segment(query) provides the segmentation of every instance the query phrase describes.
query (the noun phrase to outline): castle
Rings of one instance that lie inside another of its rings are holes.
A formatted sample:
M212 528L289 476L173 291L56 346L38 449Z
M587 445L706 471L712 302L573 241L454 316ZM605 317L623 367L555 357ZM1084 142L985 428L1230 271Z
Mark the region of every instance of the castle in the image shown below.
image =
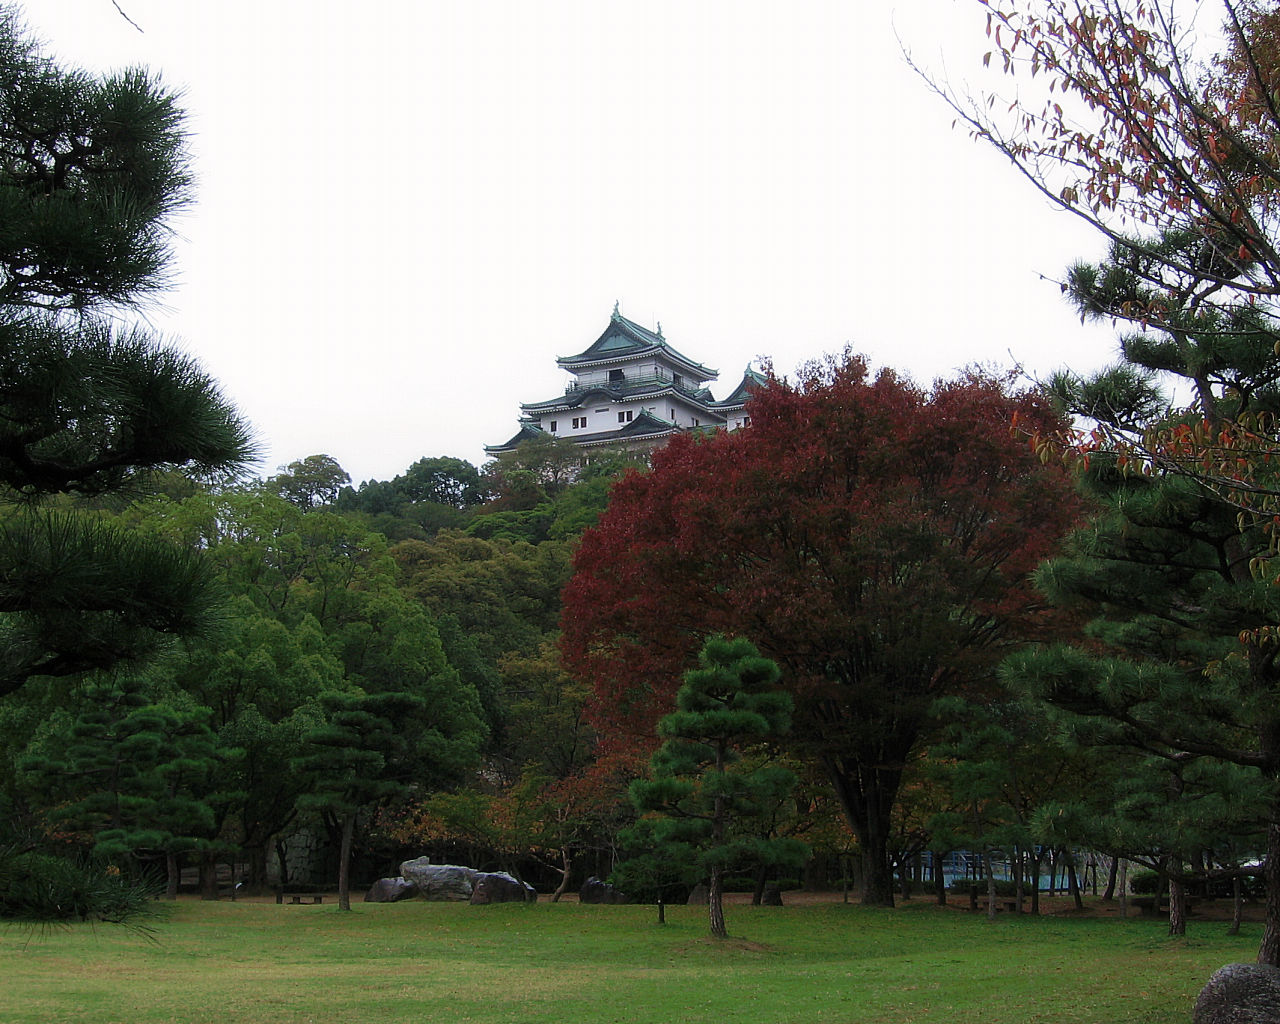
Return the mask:
M686 430L737 429L749 422L744 410L751 391L765 380L748 366L740 383L726 399L717 402L705 385L717 379L718 372L688 358L667 343L659 323L655 333L621 316L616 303L608 325L596 341L578 355L557 358L557 365L572 375L563 395L545 401L521 404L520 431L504 444L485 446L490 456L512 451L523 442L549 437L568 440L585 449L606 447L646 453L664 444L673 434Z

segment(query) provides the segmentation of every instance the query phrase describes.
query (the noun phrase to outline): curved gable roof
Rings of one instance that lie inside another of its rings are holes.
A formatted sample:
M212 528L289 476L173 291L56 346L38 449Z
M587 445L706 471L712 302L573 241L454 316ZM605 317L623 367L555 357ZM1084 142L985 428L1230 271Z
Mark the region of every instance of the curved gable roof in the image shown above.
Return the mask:
M571 372L605 362L636 358L660 352L687 374L700 382L716 378L719 372L690 359L670 346L659 330L655 333L621 316L615 309L608 326L592 345L577 355L557 358L557 365Z
M748 365L740 383L730 395L721 401L710 403L717 409L737 408L744 406L754 392L767 384L767 378L763 375Z

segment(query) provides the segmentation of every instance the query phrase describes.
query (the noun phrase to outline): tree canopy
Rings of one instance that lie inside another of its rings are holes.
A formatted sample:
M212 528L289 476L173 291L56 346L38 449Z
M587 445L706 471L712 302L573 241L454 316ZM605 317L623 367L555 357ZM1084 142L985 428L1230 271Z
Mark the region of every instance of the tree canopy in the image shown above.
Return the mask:
M647 754L655 722L670 708L676 681L706 636L718 632L742 634L778 663L795 701L794 748L827 774L864 854L864 900L892 904L888 857L889 820L908 757L929 721L929 705L942 694L983 686L1010 645L1043 629L1043 606L1026 577L1080 514L1066 474L1035 459L1021 430L1052 429L1061 423L1034 394L1015 391L1007 381L975 372L923 389L886 370L872 377L864 359L846 355L804 368L796 385L773 376L752 401L750 427L733 433L678 437L654 456L652 472L631 472L616 486L598 527L585 533L565 595L563 654L568 668L594 688L591 712L603 744L613 756Z
M0 648L0 695L14 691L32 677L76 674L152 655L166 637L197 634L208 622L211 580L199 556L168 544L138 538L96 518L84 504L138 488L149 474L177 468L195 473L238 472L252 459L255 450L249 429L193 360L139 327L122 326L121 312L148 300L165 282L171 219L190 193L182 115L175 94L140 69L99 77L57 65L23 34L15 9L2 6L0 17L0 230ZM61 496L55 509L45 499Z
M1054 384L1088 408L1108 444L1122 443L1144 461L1194 476L1237 504L1272 503L1279 488L1270 464L1277 446L1273 421L1277 364L1272 350L1280 336L1273 302L1280 293L1280 190L1280 107L1276 101L1280 14L1271 0L1221 0L1221 39L1204 29L1211 5L1184 5L1168 0L993 0L986 4L992 49L985 57L1017 84L1012 99L995 86L974 95L922 72L974 133L1010 158L1015 168L1050 200L1096 227L1110 242L1107 260L1074 266L1062 281L1085 316L1105 316L1123 326L1126 363L1082 387L1066 372ZM1160 421L1149 378L1134 373L1133 362L1183 374L1194 384L1192 408L1203 423ZM1146 399L1149 417L1121 421L1139 395ZM1247 389L1230 379L1248 366Z

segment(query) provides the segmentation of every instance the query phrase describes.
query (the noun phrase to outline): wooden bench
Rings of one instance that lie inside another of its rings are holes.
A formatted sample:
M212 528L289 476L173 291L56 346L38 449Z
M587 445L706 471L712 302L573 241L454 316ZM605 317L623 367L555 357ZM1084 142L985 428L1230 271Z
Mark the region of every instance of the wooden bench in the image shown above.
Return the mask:
M276 904L284 904L284 899L287 895L290 905L300 905L306 902L313 904L323 904L324 894L316 893L278 893L276 895Z

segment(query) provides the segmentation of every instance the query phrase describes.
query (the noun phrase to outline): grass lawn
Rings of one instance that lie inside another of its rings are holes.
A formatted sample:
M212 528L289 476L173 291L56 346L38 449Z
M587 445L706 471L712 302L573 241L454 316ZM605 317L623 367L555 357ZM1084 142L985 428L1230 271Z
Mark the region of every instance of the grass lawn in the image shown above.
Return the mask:
M1188 939L1169 940L1161 920L1002 916L996 921L918 902L887 912L834 903L776 908L726 907L731 939L718 943L708 939L705 908L668 907L667 925L658 925L653 907L581 906L575 903L475 907L441 903L359 904L345 915L332 906L278 906L271 902L191 902L169 906L152 940L119 926L0 930L0 1020L6 1024L155 1024L247 1024L476 1022L480 1024L678 1024L683 1021L722 1024L1121 1024L1186 1024L1195 995L1213 970L1228 962L1254 960L1261 925L1247 925L1232 939L1221 921L1191 922Z

